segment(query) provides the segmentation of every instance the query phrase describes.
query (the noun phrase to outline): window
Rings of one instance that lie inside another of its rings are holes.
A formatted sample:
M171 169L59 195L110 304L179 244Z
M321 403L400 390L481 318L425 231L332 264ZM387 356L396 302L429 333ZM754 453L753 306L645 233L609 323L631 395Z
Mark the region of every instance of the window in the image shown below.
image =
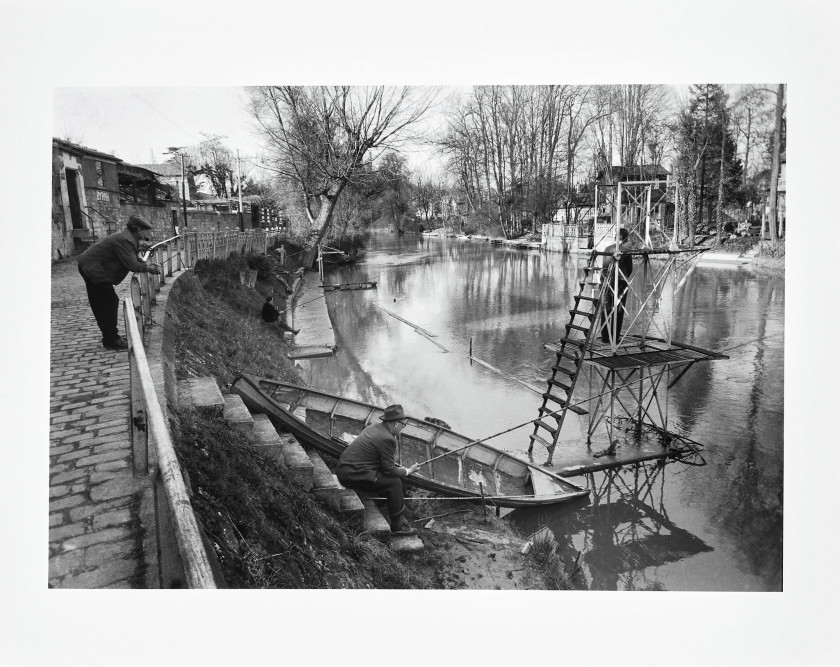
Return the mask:
M101 161L95 161L95 167L97 186L101 188L105 187L104 186L104 179L103 174L102 165Z

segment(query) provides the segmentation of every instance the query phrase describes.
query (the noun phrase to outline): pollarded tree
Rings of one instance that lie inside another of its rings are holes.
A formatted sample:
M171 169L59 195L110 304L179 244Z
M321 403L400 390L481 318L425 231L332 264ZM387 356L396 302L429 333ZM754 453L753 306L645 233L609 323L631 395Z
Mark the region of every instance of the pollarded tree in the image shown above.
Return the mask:
M317 231L314 241L315 246L323 240L331 223L336 204L344 189L350 184L360 184L372 174L371 166L379 155L387 149L394 149L407 139L410 127L428 111L434 95L432 91L407 87L295 86L264 86L250 89L251 112L261 130L271 152L273 166L277 173L300 184L306 214ZM306 266L311 265L317 251L313 245L305 259Z

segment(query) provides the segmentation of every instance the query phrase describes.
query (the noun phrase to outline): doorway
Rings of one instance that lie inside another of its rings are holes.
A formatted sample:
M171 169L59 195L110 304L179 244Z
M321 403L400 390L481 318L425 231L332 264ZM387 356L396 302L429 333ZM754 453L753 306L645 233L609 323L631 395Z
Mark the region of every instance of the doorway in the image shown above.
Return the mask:
M73 230L79 230L84 229L79 193L79 184L77 170L65 168L67 189L72 226Z

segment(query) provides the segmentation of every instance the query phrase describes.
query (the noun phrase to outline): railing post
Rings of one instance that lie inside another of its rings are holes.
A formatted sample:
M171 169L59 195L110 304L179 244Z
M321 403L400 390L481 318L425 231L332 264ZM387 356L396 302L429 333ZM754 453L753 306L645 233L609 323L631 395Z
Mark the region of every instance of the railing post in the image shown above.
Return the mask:
M135 306L131 295L125 299L123 311L130 356L132 393L132 416L144 416L146 451L135 452L135 473L141 473L145 461L146 469L154 462L155 527L159 554L158 566L161 585L167 587L215 588L215 583L207 554L164 416L155 388L144 347L142 335L135 316ZM140 283L134 275L131 287L139 289ZM139 428L140 421L132 420L133 428ZM154 451L147 447L150 440ZM135 409L135 395L139 406Z
M148 475L149 469L148 425L134 347L137 343L129 336L128 343L130 382L131 431L131 437L133 460L133 471L135 477ZM125 308L124 318L132 317L134 313Z

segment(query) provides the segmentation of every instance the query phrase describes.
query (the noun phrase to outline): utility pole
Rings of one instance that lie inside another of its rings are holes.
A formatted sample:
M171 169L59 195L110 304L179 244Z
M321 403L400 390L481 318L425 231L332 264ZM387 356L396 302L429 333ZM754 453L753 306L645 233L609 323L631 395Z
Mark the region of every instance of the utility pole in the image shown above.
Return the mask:
M186 229L188 226L187 216L186 193L186 185L185 170L184 155L182 151L180 154L181 163L182 179L182 203L184 222L184 228Z
M183 149L185 147L169 147L164 154L176 155L180 157L181 164L182 186L181 191L182 189L182 206L184 222L183 227L186 229L188 225L187 214L186 180L184 156Z
M243 215L242 192L241 163L239 153L239 149L237 149L237 162L238 184L238 200L239 222L240 231L244 233L244 219Z

